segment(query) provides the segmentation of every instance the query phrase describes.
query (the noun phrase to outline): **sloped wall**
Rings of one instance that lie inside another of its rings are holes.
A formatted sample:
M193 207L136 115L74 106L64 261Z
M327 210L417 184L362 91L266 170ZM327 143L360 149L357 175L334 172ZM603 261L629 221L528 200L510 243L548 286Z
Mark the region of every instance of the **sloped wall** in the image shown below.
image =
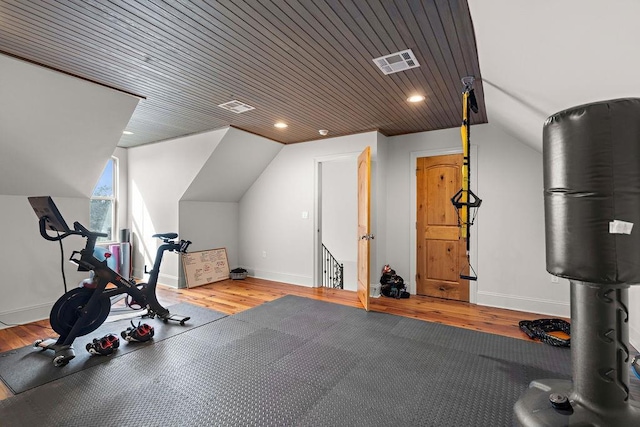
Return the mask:
M130 224L133 235L134 257L134 276L144 277L144 266L151 268L160 241L151 237L154 233L169 232L178 232L180 237L193 242L190 250L195 251L223 247L227 248L230 265L236 265L239 261L237 251L238 243L238 202L247 189L282 148L282 144L232 128L218 130L134 148L128 149ZM159 278L160 283L178 287L184 285L178 254L165 253Z
M217 202L238 202L243 195L282 148L283 144L233 128L228 128L224 136L215 148L215 154L209 157L180 199L184 201Z
M95 84L9 57L0 54L0 147L0 194L13 195L53 194L62 197L89 197L108 159L112 154L138 102L138 98Z
M39 234L37 218L26 200L28 196L51 195L70 227L75 220L87 225L89 221L89 197L107 161L111 155L138 101L132 96L0 54L0 207L0 221L3 225L3 244L0 248L0 270L3 278L0 282L0 320L6 323L21 323L48 317L51 306L63 292L59 246L54 242L45 241ZM76 273L74 266L65 260L63 264L69 287L74 287L87 273ZM66 256L84 246L84 240L77 237L69 237L63 241Z
M144 277L144 267L151 269L161 240L151 237L156 233L179 232L179 200L205 164L228 130L223 129L128 149L128 157L129 227L132 233L133 253L133 269L135 277ZM179 280L179 256L173 253L165 253L159 277L159 283L177 287ZM196 241L197 236L181 236L188 240Z
M540 152L542 148L542 127L545 119L558 111L585 103L615 98L640 96L640 88L635 84L640 57L630 52L637 52L637 18L640 14L640 2L633 0L620 0L613 2L594 0L565 0L560 2L549 0L530 2L506 0L469 0L469 7L474 26L486 105L489 121Z
M239 200L281 149L283 145L274 141L233 128L229 128L211 156L207 160L182 196L179 203L179 227L181 235L193 241L191 251L219 248L226 248L230 269L240 266L238 251L239 242ZM186 285L181 277L180 286Z

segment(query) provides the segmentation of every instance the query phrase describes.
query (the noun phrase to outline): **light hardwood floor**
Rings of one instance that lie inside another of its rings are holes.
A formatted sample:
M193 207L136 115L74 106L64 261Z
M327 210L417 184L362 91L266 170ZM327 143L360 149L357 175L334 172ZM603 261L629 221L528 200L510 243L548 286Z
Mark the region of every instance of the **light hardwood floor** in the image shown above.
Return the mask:
M296 295L356 307L362 307L355 292L325 288L310 288L252 278L241 280L227 280L191 289L175 289L159 285L158 293L161 303L166 306L180 302L187 302L228 314L234 314L286 295ZM400 299L384 298L372 299L371 310L433 322L521 339L530 340L520 330L517 323L521 320L530 320L548 316L532 313L485 307L467 303L413 295L408 299ZM37 339L57 335L50 329L48 319L0 330L0 353L30 345ZM0 400L12 395L0 381Z

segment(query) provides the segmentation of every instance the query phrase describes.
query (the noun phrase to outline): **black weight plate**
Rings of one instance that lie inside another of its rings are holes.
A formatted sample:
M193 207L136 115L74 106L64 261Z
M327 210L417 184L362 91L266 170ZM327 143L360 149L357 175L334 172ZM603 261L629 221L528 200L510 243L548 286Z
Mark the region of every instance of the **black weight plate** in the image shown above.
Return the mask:
M68 335L74 325L81 317L81 310L88 302L94 291L86 288L77 288L69 291L59 298L52 308L50 316L50 323L53 330L62 336ZM83 325L75 336L84 336L94 331L105 321L109 314L110 310L110 300L107 298L100 299L95 309L88 313Z

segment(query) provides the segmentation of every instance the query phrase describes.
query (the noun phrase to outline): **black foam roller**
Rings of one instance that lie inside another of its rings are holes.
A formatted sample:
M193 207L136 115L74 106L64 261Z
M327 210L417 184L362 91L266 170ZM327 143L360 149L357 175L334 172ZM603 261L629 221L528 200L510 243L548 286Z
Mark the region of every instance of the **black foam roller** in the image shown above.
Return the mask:
M611 100L583 105L559 112L546 120L543 131L543 148L546 256L547 272L570 279L603 284L640 283L640 98ZM632 224L631 234L610 233L610 222L620 225Z

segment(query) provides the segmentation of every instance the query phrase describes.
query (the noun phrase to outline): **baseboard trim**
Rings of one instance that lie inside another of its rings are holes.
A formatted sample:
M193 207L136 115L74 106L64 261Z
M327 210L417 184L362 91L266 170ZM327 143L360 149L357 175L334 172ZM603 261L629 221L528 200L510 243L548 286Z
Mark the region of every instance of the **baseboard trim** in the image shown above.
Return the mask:
M302 286L307 287L313 287L313 277L309 276L304 276L284 273L280 273L261 270L252 269L248 269L248 275L257 278L267 280L276 281L284 283Z
M179 278L176 276L164 274L160 273L158 276L158 283L169 286L174 288L178 288L179 286Z
M142 280L145 276L144 272L142 270L134 268L132 271L132 278L134 278L137 280Z
M4 329L15 325L19 325L49 318L51 309L56 301L53 302L40 304L19 309L2 312L0 312L0 320L9 326L0 324L0 329Z
M524 297L484 291L477 291L477 304L487 306L549 315L551 316L570 317L570 303L538 298Z

